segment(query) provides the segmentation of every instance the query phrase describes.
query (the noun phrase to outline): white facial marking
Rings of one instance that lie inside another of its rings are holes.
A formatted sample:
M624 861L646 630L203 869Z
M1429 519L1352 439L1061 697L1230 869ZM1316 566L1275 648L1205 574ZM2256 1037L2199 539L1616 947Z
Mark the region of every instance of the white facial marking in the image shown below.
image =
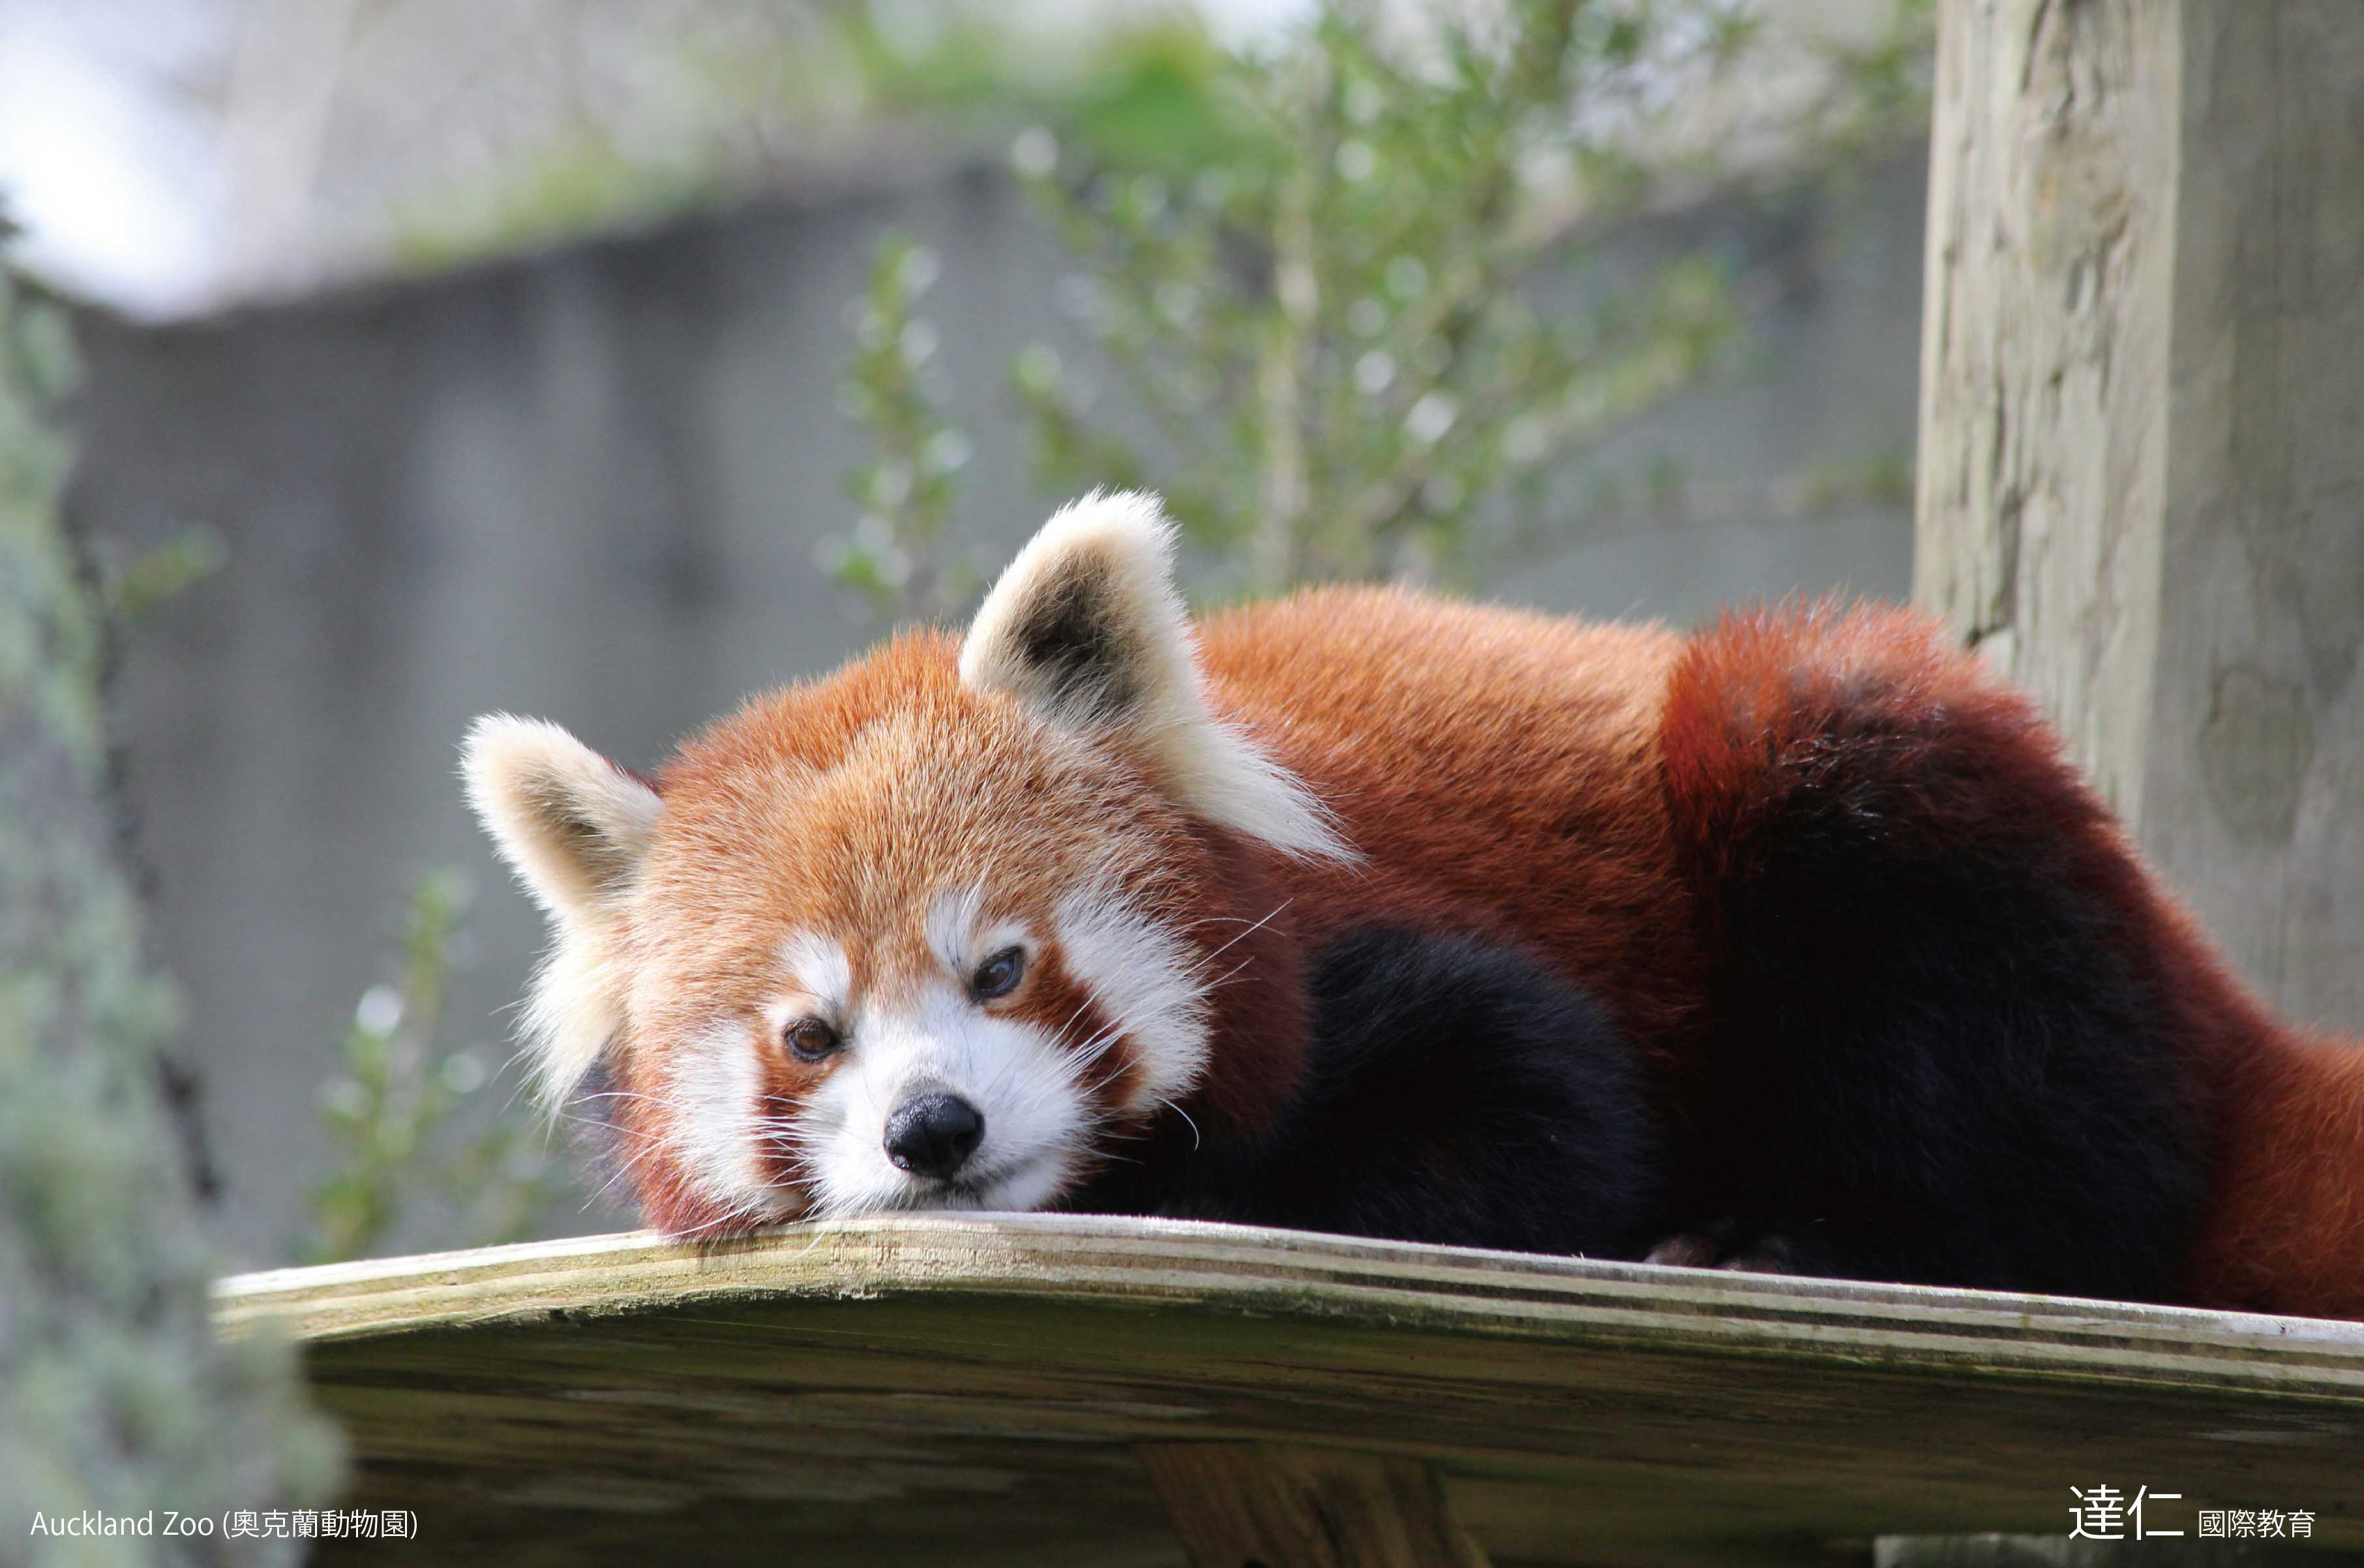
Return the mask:
M1034 1025L988 1014L948 979L903 1002L864 1004L852 1019L843 1053L797 1118L796 1137L806 1152L815 1209L826 1216L913 1208L1024 1209L1042 1207L1064 1189L1089 1137L1090 1116L1073 1057L1050 1032ZM926 1089L942 1089L968 1100L984 1118L983 1140L961 1173L950 1184L916 1176L895 1166L885 1150L885 1122L908 1095Z
M940 893L931 903L924 927L930 949L949 973L963 983L987 959L1011 947L1026 948L1029 934L1021 923L1008 920L982 923L983 895L975 888L957 888Z
M885 987L833 1018L845 1037L842 1051L796 1117L790 1134L801 1155L814 1213L838 1215L914 1208L1027 1209L1046 1206L1062 1193L1085 1158L1097 1126L1094 1088L1111 1072L1111 1055L1125 1051L1137 1071L1123 1113L1139 1113L1195 1087L1208 1059L1208 965L1178 932L1110 890L1096 889L1071 895L1056 906L1054 932L1067 972L1093 995L1104 1032L1087 1040L1077 1019L1055 1029L998 1015L970 996L967 979L982 962L1012 945L1033 952L1032 936L1020 923L986 920L984 898L974 887L938 894L926 910L922 928L940 972L915 993ZM886 1122L909 1095L947 1091L970 1102L984 1118L983 1141L949 1183L898 1169L886 1150ZM791 940L790 966L801 985L844 997L844 954L836 945L808 935Z
M559 924L552 945L532 976L520 1027L532 1073L536 1097L553 1108L565 1104L625 1027L624 999L629 990L629 967L619 958L619 943L611 935L578 925Z
M930 950L946 968L955 973L960 973L982 906L982 894L972 886L942 891L931 900L923 925Z
M1108 892L1073 894L1057 907L1056 931L1069 973L1092 993L1115 1036L1128 1040L1140 1074L1124 1110L1141 1113L1163 1099L1176 1098L1196 1084L1209 1056L1207 995L1210 982L1195 951L1172 929Z
M842 1018L851 997L851 968L843 948L833 940L811 931L800 931L785 940L780 948L781 961L797 993L779 1005L784 1009L795 1003L800 1015L809 1012L827 1018Z
M669 1085L675 1145L682 1168L698 1193L736 1218L783 1218L795 1207L790 1195L771 1184L762 1154L761 1080L755 1042L746 1026L735 1022L716 1024L692 1039L672 1062Z

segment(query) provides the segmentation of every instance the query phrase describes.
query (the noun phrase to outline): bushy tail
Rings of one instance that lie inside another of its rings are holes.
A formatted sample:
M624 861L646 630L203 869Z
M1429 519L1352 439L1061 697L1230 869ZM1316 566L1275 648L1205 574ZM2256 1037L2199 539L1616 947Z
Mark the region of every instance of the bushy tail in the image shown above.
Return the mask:
M2194 1296L2203 1304L2364 1321L2364 1042L2283 1031L2247 1061L2227 1064L2220 1090L2225 1122L2219 1175L2193 1266Z
M1863 1270L1890 1277L2364 1317L2364 1068L2355 1052L2298 1045L2232 979L2185 914L2162 894L2107 808L2076 773L2032 704L1907 611L1821 606L1731 616L1697 637L1672 677L1661 736L1670 813L1724 986L1709 1066L1709 1137L1746 1165L1723 1173L1792 1211L1767 1222L1805 1226Z

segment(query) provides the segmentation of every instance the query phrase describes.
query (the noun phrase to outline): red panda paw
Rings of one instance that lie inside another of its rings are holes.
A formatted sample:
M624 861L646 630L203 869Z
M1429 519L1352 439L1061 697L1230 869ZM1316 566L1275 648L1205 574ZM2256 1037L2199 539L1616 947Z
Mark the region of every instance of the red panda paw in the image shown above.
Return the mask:
M1686 1232L1666 1239L1651 1249L1642 1260L1647 1263L1680 1267L1711 1268L1718 1266L1724 1253L1723 1240L1714 1230Z
M1815 1264L1809 1248L1780 1234L1753 1229L1735 1218L1725 1218L1696 1230L1682 1232L1664 1240L1645 1255L1645 1262L1673 1266L1784 1274L1813 1274L1827 1272Z

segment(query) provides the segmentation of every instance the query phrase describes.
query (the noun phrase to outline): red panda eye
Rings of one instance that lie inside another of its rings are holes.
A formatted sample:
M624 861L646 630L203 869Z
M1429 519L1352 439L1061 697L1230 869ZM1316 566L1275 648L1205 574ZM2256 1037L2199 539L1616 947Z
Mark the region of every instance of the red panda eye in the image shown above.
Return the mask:
M1006 995L1016 987L1024 972L1024 953L1020 948L1011 947L991 957L977 970L972 981L972 992L978 1000L988 1000Z
M801 1062L818 1062L842 1048L842 1038L834 1029L818 1018L805 1018L789 1025L784 1034L785 1040L792 1053Z

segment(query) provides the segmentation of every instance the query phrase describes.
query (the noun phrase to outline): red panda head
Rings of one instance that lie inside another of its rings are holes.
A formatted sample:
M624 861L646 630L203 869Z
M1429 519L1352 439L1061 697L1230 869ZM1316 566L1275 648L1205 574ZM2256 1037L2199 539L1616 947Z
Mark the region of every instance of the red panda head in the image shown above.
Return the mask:
M1003 573L963 639L931 631L903 636L825 679L760 697L684 744L652 786L550 725L496 714L478 721L465 747L467 788L486 828L552 918L553 944L533 986L525 1026L541 1095L556 1106L597 1073L616 1094L608 1110L651 1221L671 1230L708 1231L798 1217L915 1207L1034 1208L1054 1203L1091 1172L1111 1138L1200 1087L1243 931L1278 910L1258 907L1261 862L1349 855L1326 811L1244 734L1209 712L1186 616L1170 583L1171 532L1150 496L1090 496L1056 515Z

